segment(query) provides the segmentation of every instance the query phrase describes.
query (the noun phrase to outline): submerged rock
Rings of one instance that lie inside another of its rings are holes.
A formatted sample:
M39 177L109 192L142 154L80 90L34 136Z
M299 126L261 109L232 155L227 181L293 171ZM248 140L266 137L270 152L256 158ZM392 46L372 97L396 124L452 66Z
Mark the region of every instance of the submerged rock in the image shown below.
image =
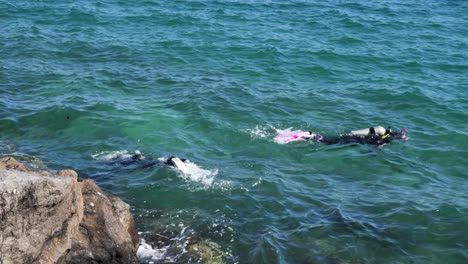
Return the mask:
M31 172L22 164L11 158L0 158L0 259L2 264L17 263L138 263L136 252L139 241L134 226L133 218L129 211L129 206L117 197L105 194L92 180L78 181L76 172L71 170L63 170L53 174L49 172Z
M188 246L188 251L192 257L192 258L199 259L204 261L204 263L219 264L220 264L224 263L223 258L223 252L220 250L218 245L212 242L208 241L200 241L197 243L192 244Z
M146 233L142 233L141 243L137 253L141 263L196 263L219 264L225 263L225 255L218 244L193 234L189 236L181 236L179 232L172 232L167 230L155 233L151 232Z

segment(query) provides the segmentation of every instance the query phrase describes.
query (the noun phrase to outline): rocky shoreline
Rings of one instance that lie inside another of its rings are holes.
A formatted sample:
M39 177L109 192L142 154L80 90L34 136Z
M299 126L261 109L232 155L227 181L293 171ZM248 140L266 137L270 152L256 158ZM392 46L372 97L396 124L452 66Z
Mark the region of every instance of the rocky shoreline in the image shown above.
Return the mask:
M127 204L117 197L104 193L91 179L79 180L76 172L72 170L62 170L54 173L46 171L31 171L23 164L11 157L0 158L0 264L23 263L139 263L136 253L139 243L139 239L134 225L134 221Z

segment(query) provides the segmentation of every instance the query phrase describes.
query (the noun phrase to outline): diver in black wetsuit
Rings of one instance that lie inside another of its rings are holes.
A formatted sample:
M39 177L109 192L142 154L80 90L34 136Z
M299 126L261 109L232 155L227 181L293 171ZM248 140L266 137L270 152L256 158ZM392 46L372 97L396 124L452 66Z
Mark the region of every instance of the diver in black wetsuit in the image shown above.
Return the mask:
M299 130L291 131L290 129L282 130L273 128L276 134L274 138L274 141L280 144L286 144L299 141L312 141L321 142L328 145L335 144L350 144L355 143L373 145L384 145L390 142L395 139L409 140L405 135L406 129L404 128L399 132L393 132L389 126L386 130L383 126L377 126L364 129L350 131L349 133L337 136L324 136L314 133L311 131L303 131Z
M126 158L117 158L109 163L118 165L127 166L135 165L140 168L147 168L159 165L166 165L177 168L177 164L174 160L180 158L178 158L174 156L169 157L167 160L163 161L156 159L146 159L141 153L137 152L135 154L130 157ZM181 161L185 163L186 159L179 159Z
M386 128L379 126L375 127L371 127L367 129L363 129L349 132L351 133L333 137L327 137L323 136L319 141L324 143L328 145L335 144L349 144L356 143L360 144L377 145L384 145L390 142L395 139L400 139L407 140L407 138L403 133L407 131L403 128L401 132L393 132L390 127Z

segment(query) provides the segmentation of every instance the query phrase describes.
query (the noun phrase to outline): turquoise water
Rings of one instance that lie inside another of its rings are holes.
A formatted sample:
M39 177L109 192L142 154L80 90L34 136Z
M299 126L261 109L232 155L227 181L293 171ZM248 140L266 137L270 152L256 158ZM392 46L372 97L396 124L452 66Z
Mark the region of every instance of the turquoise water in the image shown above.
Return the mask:
M468 164L468 3L464 1L184 1L105 1L0 1L0 151L2 155L14 155L36 167L54 169L73 168L84 178L93 178L105 191L118 195L131 205L142 237L163 236L159 261L188 262L188 256L181 248L193 243L208 244L227 263L468 263L468 195L466 191ZM326 146L313 142L282 145L273 142L272 127L302 129L330 135L373 125L382 125L408 129L409 141L392 143L379 150L366 146ZM107 158L137 151L156 159L174 155L190 159L199 170L188 174L166 167L141 169L113 167L105 162Z

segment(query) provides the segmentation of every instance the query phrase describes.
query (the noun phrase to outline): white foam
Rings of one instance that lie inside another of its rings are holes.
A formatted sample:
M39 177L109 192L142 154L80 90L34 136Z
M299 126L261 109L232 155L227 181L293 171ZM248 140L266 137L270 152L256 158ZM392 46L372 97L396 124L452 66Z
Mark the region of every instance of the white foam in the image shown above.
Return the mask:
M137 150L132 154L130 153L126 150L121 150L119 151L102 151L91 155L93 159L95 159L101 161L109 161L119 159L123 159L132 157L135 154L141 154L141 152Z
M213 187L214 187L221 190L225 191L232 190L234 188L234 184L230 181L226 181L226 180L221 181L217 180L214 184L213 182Z
M182 172L181 176L186 180L197 182L201 183L206 186L210 186L213 184L215 176L217 175L218 171L217 169L208 170L202 168L196 164L188 160L183 161L178 158L174 158L172 159L175 164L180 172Z
M258 181L256 181L253 185L252 183L252 187L255 187L259 185L260 183L261 185L262 180L261 176Z
M137 251L137 255L138 259L145 261L155 261L164 260L165 257L164 257L167 251L167 247L153 249L151 245L147 244L144 239L141 239L140 244Z
M258 124L255 128L251 129L246 129L242 131L249 133L252 138L264 138L268 137L270 133L269 132L271 129L271 127L266 127L258 126Z

